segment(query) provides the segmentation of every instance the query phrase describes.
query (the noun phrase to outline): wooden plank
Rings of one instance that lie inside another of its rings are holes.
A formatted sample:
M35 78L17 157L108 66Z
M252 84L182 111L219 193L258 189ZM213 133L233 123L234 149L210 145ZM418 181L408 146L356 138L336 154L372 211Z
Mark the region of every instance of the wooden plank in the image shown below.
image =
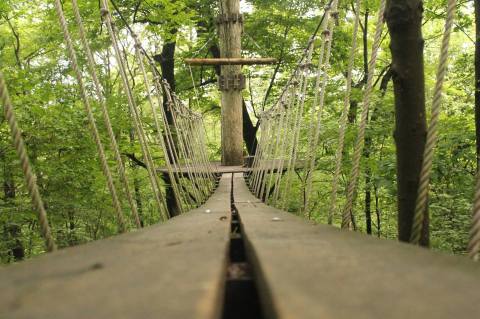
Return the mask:
M224 65L266 65L275 64L279 61L274 58L198 58L194 59L185 59L185 63L194 66L198 66L209 65L213 66Z
M217 191L204 206L189 213L175 218L164 224L150 227L143 230L41 256L25 262L0 268L0 318L186 318L211 319L219 315L224 282L226 248L229 240L229 225L226 217L230 216L230 179L225 176L221 181Z
M224 166L219 163L215 162L211 164L215 174L219 174L238 173L247 172L251 169L243 166ZM191 166L187 167L186 165L181 165L178 169L174 169L174 173L177 174L179 173L186 176L188 175L188 170L194 173L208 173L205 166ZM168 173L167 167L160 167L156 170L161 173Z
M251 172L253 168L245 166L225 166L218 162L212 162L211 166L216 174L227 174L236 173ZM273 160L265 160L263 163L262 170L270 172L277 172L279 168L283 161L283 166L282 170L284 173L287 169L287 164L284 160L280 159L275 159ZM179 168L173 170L175 174L179 173L185 176L188 175L187 171L189 170L194 173L207 173L207 169L204 165L198 166L194 166L190 165L188 166L182 164ZM296 164L296 168L299 169L305 167L305 162L299 160ZM160 173L166 174L168 171L166 167L160 167L156 169Z
M236 175L234 186L235 201L242 200L236 203L250 250L254 247L253 259L256 270L260 269L258 276L265 307L279 318L301 318L305 319L332 318L378 319L431 318L477 318L480 301L480 267L465 257L452 256L388 240L377 239L366 235L341 230L323 225L315 225L293 215L259 203L250 193L240 175Z

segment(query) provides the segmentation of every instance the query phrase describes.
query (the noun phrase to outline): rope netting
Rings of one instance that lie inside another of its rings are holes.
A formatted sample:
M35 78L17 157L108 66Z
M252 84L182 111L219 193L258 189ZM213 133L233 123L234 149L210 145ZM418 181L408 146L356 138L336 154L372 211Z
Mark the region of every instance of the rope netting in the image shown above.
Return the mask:
M128 105L129 115L148 175L149 182L159 215L161 220L166 220L175 214L183 213L204 203L215 189L218 177L207 153L205 129L202 115L191 110L182 101L171 89L157 68L153 60L143 48L140 39L129 27L127 37L134 42L134 58L128 56L121 50L119 40L120 32L116 29L107 0L101 0L100 15L107 30L115 60L115 66L122 81L123 95ZM119 232L126 232L132 223L139 229L142 225L137 206L131 191L130 180L124 161L111 118L106 94L98 75L98 66L86 34L86 30L77 1L71 0L74 20L68 21L61 0L54 0L55 7L71 67L73 71L99 158L99 162L111 197ZM27 152L8 92L4 77L0 73L0 103L4 108L5 116L10 127L14 143L38 219L48 252L56 250L55 239L50 228L46 211L28 157ZM126 64L128 59L133 60L141 72L141 80L130 79ZM94 105L99 105L102 123L106 130L109 139L104 139L98 127L98 120L95 115ZM77 25L81 51L77 49L70 25ZM167 205L166 194L171 187L174 204ZM141 103L133 91L143 93L147 103ZM154 129L146 127L145 122L153 119ZM153 154L159 150L163 158L154 158ZM105 147L104 140L109 140L110 152ZM91 85L94 89L93 93L86 89ZM132 218L131 224L126 218L127 214ZM78 63L85 58L85 66ZM147 106L151 114L145 115ZM111 166L111 162L115 163L115 171ZM165 175L161 179L159 172ZM134 88L130 83L137 83ZM171 116L167 117L167 110ZM125 200L128 207L124 207Z
M325 104L330 76L330 61L334 31L338 23L338 1L334 0L326 8L320 24L321 33L316 32L310 39L304 54L284 88L276 104L260 116L260 130L261 134L251 173L248 179L252 192L258 197L269 204L285 210L289 208L289 201L293 196L298 197L298 192L292 192L293 178L297 175L304 202L295 209L307 218L311 218L317 203L313 202L314 194L317 190L312 186L318 169L318 151L322 134ZM379 7L366 80L351 161L351 167L345 186L346 197L341 213L340 228L356 230L354 210L366 133L369 121L369 109L373 95L375 71L382 39L386 1L381 0ZM448 0L445 27L440 52L437 80L433 93L431 116L420 181L415 215L412 225L411 243L418 243L422 229L424 213L427 208L429 184L437 135L443 85L447 70L449 42L455 15L456 0ZM360 18L360 1L356 0L352 7L354 12L352 41L345 76L345 87L343 103L338 121L338 140L334 160L334 167L330 199L326 215L328 224L332 224L337 213L339 187L345 153L345 141L351 100L353 71L356 56ZM477 178L469 252L472 258L478 259L480 251L480 173ZM315 83L310 86L312 59L313 55L317 57L318 62L315 74ZM319 41L318 50L314 47ZM330 106L331 110L335 111L334 106Z

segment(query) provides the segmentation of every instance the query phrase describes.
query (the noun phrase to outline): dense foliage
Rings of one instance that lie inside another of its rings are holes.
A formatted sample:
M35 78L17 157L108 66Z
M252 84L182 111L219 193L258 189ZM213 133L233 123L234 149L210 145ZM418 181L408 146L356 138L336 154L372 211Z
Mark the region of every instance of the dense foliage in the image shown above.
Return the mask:
M0 4L0 69L5 75L47 208L54 233L60 248L114 235L116 231L114 214L76 85L70 68L54 8L49 2L36 0L2 0ZM467 241L476 168L474 102L474 27L472 2L461 2L453 37L441 124L440 141L436 153L430 200L432 248L463 254ZM220 118L219 94L215 85L216 77L214 68L188 69L182 61L185 57L210 57L218 47L214 19L217 13L216 1L182 0L116 0L119 11L142 38L143 44L161 64L169 45L173 49L174 75L177 93L194 108L205 114L212 160L219 160ZM362 161L362 175L355 211L360 230L365 232L365 211L373 215L373 234L392 239L397 237L395 158L393 95L389 70L391 61L388 36L386 28L377 70L366 70L364 55L369 52L373 36L378 1L367 0L361 5L361 40L354 74L354 88L344 162L343 188L349 171L349 162L355 136L355 124L366 72L375 72L376 80L374 99L368 130L367 156ZM246 18L243 46L245 56L277 57L281 63L276 67L244 67L248 82L244 96L253 124L257 123L257 115L274 103L323 13L324 1L252 0L241 2ZM101 23L98 0L79 0L107 98L115 129L145 226L159 221L148 184L146 171L141 165L141 153L133 135L127 107L105 29ZM3 191L0 196L0 260L5 263L44 252L35 213L32 209L6 123L2 123L0 130L0 179ZM330 191L346 65L352 37L353 15L351 3L341 1L339 25L335 32L332 62L332 79L329 83L321 146L318 150L318 170L314 179L315 220L325 223ZM429 0L424 3L425 73L428 102L435 80L435 72L445 13L445 1ZM145 96L135 79L139 77L139 71L132 59L132 40L118 14L113 12L122 36L122 43L138 101L145 103ZM296 212L300 206L305 183L298 177L289 202L289 211ZM73 20L69 1L63 1L69 20ZM159 150L155 150L156 163L160 166L163 162ZM146 123L152 123L151 114L143 113ZM77 30L73 22L70 29L76 36ZM101 126L103 138L107 139L107 134ZM153 125L148 125L150 133L154 132ZM344 197L339 196L339 208ZM269 87L272 76L276 81Z

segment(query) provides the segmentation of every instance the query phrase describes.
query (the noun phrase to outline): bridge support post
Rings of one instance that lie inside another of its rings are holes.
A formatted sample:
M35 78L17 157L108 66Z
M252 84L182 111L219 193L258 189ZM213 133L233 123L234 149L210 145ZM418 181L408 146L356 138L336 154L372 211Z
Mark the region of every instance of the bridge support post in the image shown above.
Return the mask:
M245 85L245 79L242 73L242 69L241 65L223 65L221 69L221 75L219 79L219 85L221 92L222 122L222 165L234 166L243 164L243 125L242 102L242 91ZM241 37L243 29L243 18L240 14L240 0L220 0L220 15L217 20L220 43L221 58L241 58Z

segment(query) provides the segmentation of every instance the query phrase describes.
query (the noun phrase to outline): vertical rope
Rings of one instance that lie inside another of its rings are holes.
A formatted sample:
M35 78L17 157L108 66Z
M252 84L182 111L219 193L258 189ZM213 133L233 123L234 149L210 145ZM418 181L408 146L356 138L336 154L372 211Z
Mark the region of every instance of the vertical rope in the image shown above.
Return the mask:
M288 147L288 137L290 133L291 127L290 123L292 119L292 105L294 98L295 91L295 86L292 86L289 95L287 92L286 103L285 108L286 106L287 117L285 121L285 125L282 132L281 131L282 136L281 155L280 162L277 171L274 187L274 192L272 201L272 205L276 207L280 191L280 186L286 159L287 161L287 156L286 152Z
M289 194L291 185L293 172L295 171L296 167L299 144L299 140L301 131L301 126L305 103L307 90L309 82L307 75L308 69L311 65L312 58L314 47L314 43L315 37L311 38L309 43L310 47L308 55L305 64L303 64L301 72L302 73L300 85L301 89L299 105L297 106L298 110L296 121L294 128L293 147L291 154L291 158L288 167L287 172L286 183L284 191L285 195ZM283 202L282 209L286 209L287 205L287 197L286 195Z
M330 203L330 207L328 213L328 223L330 226L333 222L333 218L337 208L336 206L338 185L343 158L343 154L348 115L350 104L350 97L352 89L352 76L358 41L357 42L360 16L360 0L356 0L355 3L356 12L354 24L353 35L348 66L346 84L346 88L342 112L340 119L339 135L335 159L335 170L332 183L332 187Z
M321 56L325 55L325 61L320 59L317 72L317 76L315 88L315 95L314 104L311 110L311 123L309 132L313 132L313 138L310 133L308 141L310 145L307 152L307 169L305 198L304 209L306 215L310 219L310 195L312 191L313 181L313 176L316 165L316 151L320 135L321 122L324 106L327 84L329 79L330 61L334 30L338 17L338 12L337 10L338 0L333 1L331 11L327 20L327 28L323 33L323 43L322 47L325 52ZM316 116L316 124L314 128L312 127L314 122L314 114L318 104L318 110Z
M105 21L115 54L116 60L118 64L120 75L127 98L128 103L132 117L135 130L137 134L142 152L145 162L156 203L160 211L161 218L166 221L169 217L169 213L165 202L165 198L162 195L158 178L148 146L146 137L137 105L133 96L132 90L130 87L126 71L126 67L122 57L114 30L112 19L109 9L107 0L101 0L101 14Z
M72 5L76 22L79 28L79 33L82 45L87 57L87 63L91 77L92 77L97 97L100 103L103 119L104 117L104 123L107 130L110 141L111 147L114 152L116 162L121 181L123 185L124 191L130 206L137 228L141 228L141 223L136 204L131 193L124 166L124 163L120 153L119 147L114 133L106 103L106 100L102 93L102 87L95 68L96 64L89 44L87 39L83 21L80 12L78 5L77 0L72 0Z
M279 105L280 121L276 134L276 144L274 160L271 167L271 174L268 186L269 193L273 186L273 198L267 197L266 203L270 203L274 198L275 191L278 185L277 181L280 175L279 175L283 162L283 156L285 152L285 132L288 127L290 113L287 109L288 103L282 98Z
M438 124L441 107L443 86L447 70L447 66L450 38L454 21L456 6L456 0L448 0L447 14L440 55L440 60L437 72L437 79L434 91L430 124L428 128L426 142L423 159L416 204L410 240L411 243L418 244L420 240L427 206L430 179L434 153L437 141L438 133Z
M355 194L357 186L360 169L360 161L364 146L365 133L368 120L368 114L371 96L373 89L374 70L375 70L384 22L384 15L386 3L386 0L381 0L377 20L376 30L371 57L369 64L369 72L363 101L361 119L359 125L357 138L355 143L355 147L353 157L353 163L347 191L347 200L342 213L342 229L349 228L352 221L352 212Z
M188 161L188 157L185 145L185 140L183 135L183 131L179 127L177 116L176 102L168 84L165 80L163 86L167 88L166 90L166 94L173 121L173 125L178 138L177 141L179 148L179 153L185 161L185 165L188 177L192 184L192 188L196 198L197 205L202 202L203 198L201 193L196 182L196 178L193 173L193 169Z
M77 57L69 31L60 0L55 0L55 5L61 28L63 32L64 39L67 46L68 53L79 87L82 100L85 108L92 133L99 155L100 160L103 173L107 180L107 185L111 195L119 227L119 232L123 232L127 231L123 214L115 188L112 175L109 168L104 149L92 110L88 97L85 85L84 84L82 74L78 64Z
M152 71L154 75L153 81L160 110L161 116L163 122L165 138L167 143L168 154L172 164L173 168L176 173L176 177L179 187L179 189L183 195L186 204L191 206L190 196L181 190L185 187L182 184L182 179L183 169L180 164L179 156L177 151L172 133L163 104L163 90L167 89L161 85L160 76L161 75L157 74L155 66L150 61L150 66Z
M147 75L144 63L139 40L135 34L131 36L133 36L135 43L135 53L138 65L142 74L144 83L146 90L147 97L152 113L154 119L154 123L157 131L157 138L164 155L165 160L166 164L167 170L174 194L175 199L177 206L181 213L183 213L183 209L181 201L181 197L176 180L173 174L173 170L171 164L169 160L168 152L166 149L165 142L161 133L162 131L158 120L156 106L150 93L151 85Z
M0 103L4 108L4 113L10 129L13 142L17 155L19 158L22 170L26 180L27 188L32 200L32 204L36 212L40 227L41 234L44 239L47 251L51 252L57 249L54 239L52 235L48 220L47 213L36 182L36 177L31 167L29 159L20 128L16 119L13 105L11 102L5 81L2 73L0 71Z

